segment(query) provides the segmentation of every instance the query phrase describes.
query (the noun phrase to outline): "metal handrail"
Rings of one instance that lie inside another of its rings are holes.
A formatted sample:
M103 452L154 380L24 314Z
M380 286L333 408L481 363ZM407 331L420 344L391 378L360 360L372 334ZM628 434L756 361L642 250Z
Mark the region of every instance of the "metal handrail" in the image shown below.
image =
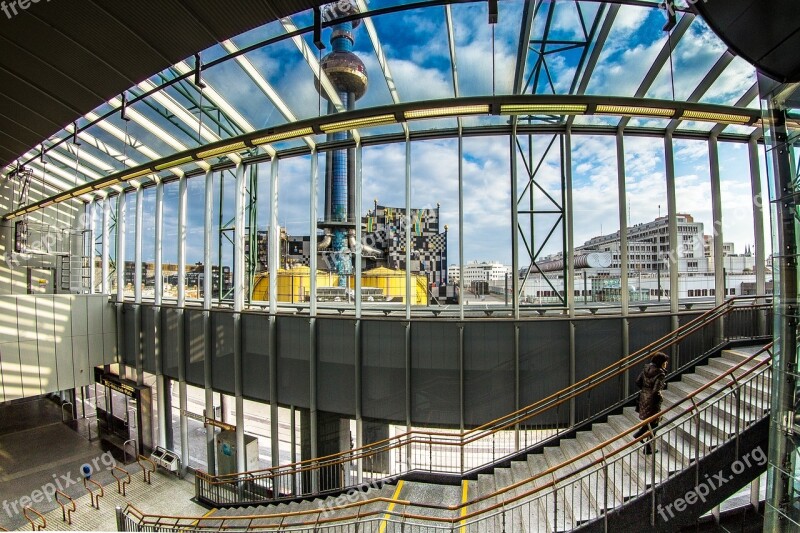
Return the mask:
M102 486L97 482L84 476L83 481L84 486L90 495L90 506L99 510L99 504L100 498L104 496L104 490ZM90 483L94 485L99 489L99 493L97 494L86 484Z
M57 503L61 508L62 512L62 520L67 522L71 526L71 513L76 511L76 503L73 498L68 495L60 490L56 490L55 495L55 499ZM66 509L66 503L59 500L59 496L66 499L71 505L70 509Z
M482 520L501 514L492 511L508 512L517 507L509 504L528 505L537 498L548 498L552 493L547 489L564 490L559 485L572 478L573 485L585 477L608 468L609 461L614 465L628 457L637 456L644 444L637 440L624 443L624 438L653 421L667 415L672 415L661 426L657 439L663 442L666 434L679 430L681 425L700 420L701 415L724 403L732 396L738 397L742 390L753 389L757 380L765 378L772 365L771 356L748 368L758 357L772 348L771 343L698 388L668 408L584 452L533 476L469 501L449 506L380 497L344 505L268 515L214 517L214 529L229 529L225 522L237 524L242 520L252 521L261 518L275 519L303 516L317 516L314 521L308 520L295 526L335 523L379 515L393 515L408 519L421 520L452 525L478 517ZM552 476L552 479L530 490L512 495L501 502L454 517L439 517L381 510L363 512L363 506L383 502L408 507L414 507L447 511L459 511L485 501L497 498L546 476ZM149 527L156 521L163 527L167 520L173 523L176 528L184 521L196 521L194 530L202 530L203 518L181 516L147 515L129 504L125 511L125 515L131 515L140 526ZM701 398L701 394L740 371L744 372L733 382L739 384L732 388L728 384ZM555 473L595 454L601 455L586 465L574 468L557 479ZM358 514L338 517L320 518L321 513L343 510L358 508ZM699 453L694 459L690 458L683 467L696 467L699 463ZM739 433L731 429L725 442L739 439ZM760 400L768 403L769 393L762 387ZM648 486L645 482L640 495L653 490L655 483ZM621 445L608 452L603 449L622 441ZM740 418L741 402L737 402L737 412L735 418ZM251 529L269 529L275 526L257 526ZM769 383L766 378L758 382L763 385ZM762 415L767 417L768 409L764 409ZM692 405L680 409L686 402ZM182 529L193 529L181 524Z
M434 432L414 430L351 450L285 465L246 472L214 476L202 471L197 472L198 497L209 492L214 486L227 485L241 481L244 474L254 475L256 480L275 487L272 498L279 498L281 494L279 477L292 478L297 475L318 472L339 467L344 464L352 464L390 450L416 444L428 446L454 446L462 448L552 410L633 368L649 358L654 351L666 349L735 310L748 307L735 305L744 301L752 301L750 308L767 309L769 305L756 303L764 300L765 296L743 296L729 299L722 304L704 313L650 344L623 358L590 376L530 405L462 433L448 432ZM462 461L456 473L463 473L482 466L468 467ZM220 502L219 503L235 503L235 501ZM209 490L204 490L204 484Z
M30 506L25 506L23 509L23 513L24 517L31 525L33 531L40 531L47 527L46 518L39 512L34 509ZM42 523L37 525L33 520L28 514L28 510L38 516Z
M149 458L142 455L137 455L137 464L141 467L143 475L143 479L146 483L151 484L151 474L156 471L156 464ZM146 468L145 464L149 464L150 468Z
M126 486L131 482L131 478L130 473L126 470L116 465L112 467L111 473L117 483L118 492L124 496L126 496ZM125 475L119 477L117 476L116 472L120 472Z

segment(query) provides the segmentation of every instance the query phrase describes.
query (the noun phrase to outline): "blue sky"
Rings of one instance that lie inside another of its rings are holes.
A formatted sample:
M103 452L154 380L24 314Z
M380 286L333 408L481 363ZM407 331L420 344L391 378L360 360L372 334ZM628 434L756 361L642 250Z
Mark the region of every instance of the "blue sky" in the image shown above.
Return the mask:
M443 6L412 10L372 18L401 101L406 102L455 96ZM508 137L479 137L464 140L464 259L511 261L509 142ZM522 1L504 1L500 3L500 21L494 28L487 23L486 2L452 5L460 96L511 93L522 15ZM586 93L633 96L666 39L663 13L656 9L622 5ZM576 245L596 235L619 230L616 150L614 137L576 135L573 139L573 189ZM458 259L457 146L455 139L412 143L412 203L414 207L442 207L442 221L450 226L450 263ZM327 112L314 86L314 74L291 39L248 53L247 58L274 87L299 119ZM663 142L657 138L625 136L629 223L646 222L667 211ZM698 17L676 48L672 62L664 66L645 96L672 100L672 78L677 99L686 99L726 49ZM735 243L738 252L754 242L746 145L720 144L724 239ZM675 141L675 155L678 211L690 213L710 227L711 209L707 143L695 141ZM235 61L229 61L206 72L203 79L226 98L257 130L286 121ZM391 144L363 149L364 211L377 199L381 204L404 205L404 144ZM279 221L295 234L309 232L309 157L280 161ZM390 104L392 99L364 24L355 31L355 50L366 66L370 80L367 94L358 102L359 108ZM754 70L738 58L732 61L700 101L731 105L755 83ZM590 27L600 4L584 1L579 12L573 2L557 2L551 25L551 38L565 40L582 38L581 19ZM542 93L568 94L578 67L580 51L572 50L546 55L552 85L542 77L535 90ZM202 177L190 180L188 261L202 259ZM540 171L540 185L559 198L560 164L557 150L547 157ZM115 123L164 155L175 150L132 121L128 125L114 118ZM134 108L175 135L184 145L197 145L190 133L179 130L141 102ZM277 21L233 39L240 48L285 31ZM164 242L174 234L177 184L166 189ZM259 228L268 222L268 166L262 165L259 189ZM537 218L534 245L539 246L554 220L545 216ZM616 124L618 118L578 117L575 124ZM538 135L533 141L537 161L551 138ZM546 18L543 14L534 19L532 39L541 38ZM455 119L435 123L414 123L413 128L455 126ZM663 127L667 121L632 120L630 125ZM401 129L395 125L361 131L364 136ZM231 214L230 195L233 180L228 173L225 211ZM526 74L530 74L538 54L530 50L526 62ZM301 27L311 22L308 11L292 18ZM205 61L221 56L220 46L202 53ZM165 246L164 261L175 261L174 246ZM465 120L466 125L507 118L490 117ZM180 103L190 103L172 88L168 93ZM709 124L684 124L684 128L709 130ZM145 235L152 231L152 217L145 217ZM545 252L560 251L559 238ZM372 9L392 2L368 2ZM331 30L324 31L323 39L327 44ZM95 127L98 138L109 138ZM524 175L520 170L520 186L524 188ZM313 47L310 34L304 40Z

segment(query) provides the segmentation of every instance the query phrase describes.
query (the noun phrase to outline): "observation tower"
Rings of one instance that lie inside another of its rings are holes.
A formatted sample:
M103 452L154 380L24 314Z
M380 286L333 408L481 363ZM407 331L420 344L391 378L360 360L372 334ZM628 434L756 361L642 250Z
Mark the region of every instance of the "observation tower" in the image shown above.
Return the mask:
M329 267L339 275L339 286L346 286L348 277L353 271L352 255L356 247L355 226L361 219L355 208L355 159L354 148L329 151L326 156L325 173L325 214L323 222L318 223L318 227L326 233L319 247L329 259ZM321 59L321 68L330 80L340 101L346 110L354 110L356 101L365 94L368 82L366 69L362 61L353 51L355 29L359 26L360 20L337 23L333 26L330 43L333 50ZM328 4L322 7L322 17L327 23L359 12L355 3L345 1ZM327 141L345 140L351 137L348 131L329 133ZM328 100L328 114L336 113L336 108L330 97L318 84L317 88L322 96Z

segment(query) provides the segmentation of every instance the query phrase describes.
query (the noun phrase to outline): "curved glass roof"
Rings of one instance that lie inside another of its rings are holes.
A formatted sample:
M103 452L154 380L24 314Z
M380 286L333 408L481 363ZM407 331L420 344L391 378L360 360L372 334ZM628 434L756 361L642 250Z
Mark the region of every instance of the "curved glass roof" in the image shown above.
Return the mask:
M489 24L488 2L462 2L450 5L386 0L355 0L362 22L354 32L354 50L366 67L369 80L367 91L355 106L361 110L446 99L448 106L458 106L461 98L512 95L643 98L749 108L757 107L755 69L732 55L701 19L683 9L678 12L675 29L668 33L662 30L667 17L656 1L575 1L529 2L510 0L500 2L497 24ZM318 63L330 50L330 25L322 30L323 51L314 46L312 11L307 11L265 25L200 52L203 88L194 83L195 63L192 57L143 81L76 121L78 133L70 126L19 157L18 163L33 167L35 175L53 188L53 194L176 154L227 139L346 112ZM690 134L751 135L756 127L675 119L677 115L637 117L620 114L560 114L559 110L525 115L489 112L406 121L394 119L387 124L350 130L363 141L423 134L450 136L460 128L508 128L511 122L542 127L603 128L624 128L627 134L656 130ZM206 168L227 158L233 162L257 156L270 157L279 152L323 148L327 137L316 127L300 136L197 158L136 177L140 182ZM335 103L331 108L316 88L319 84ZM7 174L17 168L14 164L3 170Z

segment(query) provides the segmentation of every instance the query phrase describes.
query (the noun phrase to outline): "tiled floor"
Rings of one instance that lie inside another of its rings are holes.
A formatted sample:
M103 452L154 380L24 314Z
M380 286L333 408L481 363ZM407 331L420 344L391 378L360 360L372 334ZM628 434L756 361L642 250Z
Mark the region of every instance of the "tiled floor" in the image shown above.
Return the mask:
M47 530L117 531L115 508L119 506L124 509L129 503L144 513L151 514L198 516L205 514L208 510L190 501L194 494L194 486L192 480L181 480L169 474L159 472L152 475L151 486L144 482L139 468L135 464L127 468L133 473L131 482L126 489L126 497L117 492L116 481L104 486L104 496L100 498L100 510L94 509L87 494L75 500L77 510L72 515L72 526L62 520L62 512L60 508L56 508L44 514L47 524ZM30 525L26 525L19 530L29 530Z
M115 481L110 468L117 463L110 454L104 452L97 441L92 442L62 423L58 406L49 400L40 398L0 405L0 526L9 529L31 529L22 512L23 505L29 504L47 518L48 530L68 529L68 525L62 521L60 509L52 497L56 487L76 500L77 510L73 515L73 529L92 530L117 530L114 507L131 503L145 513L203 515L207 510L189 501L195 495L192 480L180 480L167 474L153 474L151 487L143 482L140 469L136 463L126 467L132 475L132 481L127 490L127 498L117 494ZM88 494L82 483L81 468L85 463L93 466L92 479L104 486L105 496L101 498L99 511L90 507Z

